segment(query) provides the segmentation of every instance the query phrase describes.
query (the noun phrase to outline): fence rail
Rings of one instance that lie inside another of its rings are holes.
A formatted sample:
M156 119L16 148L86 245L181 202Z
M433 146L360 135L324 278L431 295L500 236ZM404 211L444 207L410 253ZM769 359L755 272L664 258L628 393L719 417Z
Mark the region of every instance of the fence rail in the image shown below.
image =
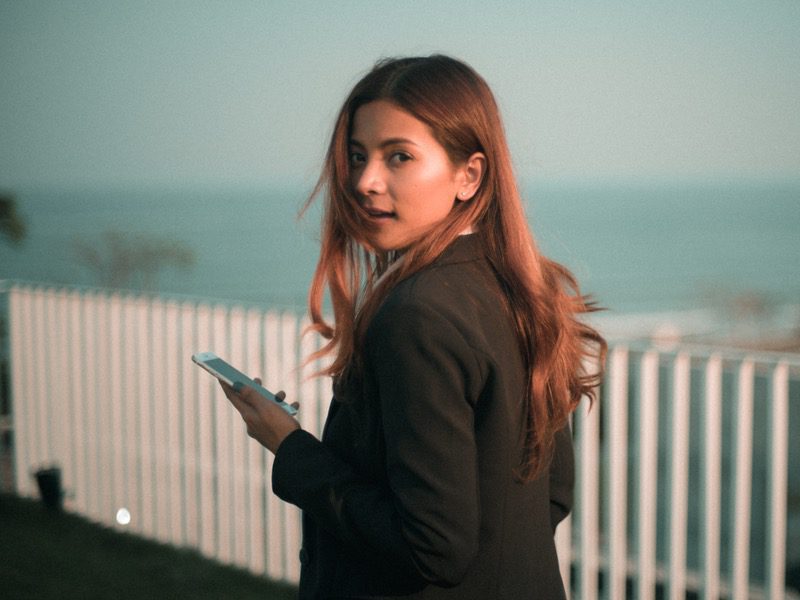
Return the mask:
M312 336L300 336L304 321L294 313L71 289L15 285L8 294L16 491L30 497L37 493L31 471L47 464L59 464L68 495L67 508L113 528L127 527L146 537L200 550L203 554L279 580L297 582L300 521L298 510L277 500L270 490L271 455L248 437L236 413L227 405L212 378L190 363L191 353L211 349L250 372L262 374L266 386L283 389L301 404L300 423L314 434L320 432L330 395L323 380L306 377L318 364L301 369L301 358L314 350ZM612 347L600 402L590 409L584 403L573 417L577 462L576 508L556 533L563 572L572 598L655 598L659 587L669 599L685 598L689 590L708 598L784 598L793 593L785 587L786 564L800 562L800 534L797 530L800 462L797 421L800 404L800 356L748 355L731 351L680 347L668 350L618 343ZM132 515L129 526L118 524L116 514L122 507Z

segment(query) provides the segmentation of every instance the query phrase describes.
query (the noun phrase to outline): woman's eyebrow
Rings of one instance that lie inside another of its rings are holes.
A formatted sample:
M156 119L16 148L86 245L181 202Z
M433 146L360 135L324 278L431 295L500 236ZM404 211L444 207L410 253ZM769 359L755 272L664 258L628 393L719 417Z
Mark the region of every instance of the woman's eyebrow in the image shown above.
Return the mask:
M388 146L400 144L406 144L416 146L418 146L418 144L412 140L407 138L399 137L395 137L393 138L389 138L380 142L378 148L384 148ZM350 138L348 143L352 146L358 146L365 149L365 145L361 142L354 138Z

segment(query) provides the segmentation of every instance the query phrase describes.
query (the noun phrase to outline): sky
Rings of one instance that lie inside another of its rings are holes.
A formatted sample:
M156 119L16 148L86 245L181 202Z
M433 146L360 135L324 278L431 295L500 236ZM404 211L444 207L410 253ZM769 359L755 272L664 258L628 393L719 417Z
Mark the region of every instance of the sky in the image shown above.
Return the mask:
M212 186L308 183L316 179L336 111L351 87L380 57L441 52L466 60L487 79L500 103L517 171L521 177L549 180L613 180L755 178L796 178L800 173L800 6L798 0L654 1L415 1L176 1L0 0L0 188L43 186Z

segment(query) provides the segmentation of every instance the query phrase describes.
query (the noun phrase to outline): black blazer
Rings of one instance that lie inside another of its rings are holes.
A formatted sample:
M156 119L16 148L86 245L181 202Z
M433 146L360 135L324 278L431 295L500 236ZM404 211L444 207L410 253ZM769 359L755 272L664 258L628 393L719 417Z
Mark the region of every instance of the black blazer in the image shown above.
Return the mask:
M572 441L567 428L559 434L550 473L529 484L518 483L513 473L521 458L521 429L525 383L524 368L510 318L501 301L501 289L482 251L478 235L461 236L429 267L398 284L375 315L366 333L363 376L334 386L334 396L321 442L303 430L294 431L279 447L273 466L273 490L283 499L303 509L303 539L300 598L406 598L475 600L564 598L553 537L555 526L571 509L573 481Z

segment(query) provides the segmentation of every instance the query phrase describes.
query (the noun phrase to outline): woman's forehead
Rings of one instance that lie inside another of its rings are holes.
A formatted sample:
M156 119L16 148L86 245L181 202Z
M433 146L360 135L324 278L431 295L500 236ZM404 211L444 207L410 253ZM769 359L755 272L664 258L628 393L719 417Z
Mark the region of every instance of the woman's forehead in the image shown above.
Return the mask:
M377 100L365 104L359 107L354 114L350 135L351 142L362 144L384 144L389 141L404 141L410 143L417 144L434 142L438 144L429 126L405 110L386 100Z

